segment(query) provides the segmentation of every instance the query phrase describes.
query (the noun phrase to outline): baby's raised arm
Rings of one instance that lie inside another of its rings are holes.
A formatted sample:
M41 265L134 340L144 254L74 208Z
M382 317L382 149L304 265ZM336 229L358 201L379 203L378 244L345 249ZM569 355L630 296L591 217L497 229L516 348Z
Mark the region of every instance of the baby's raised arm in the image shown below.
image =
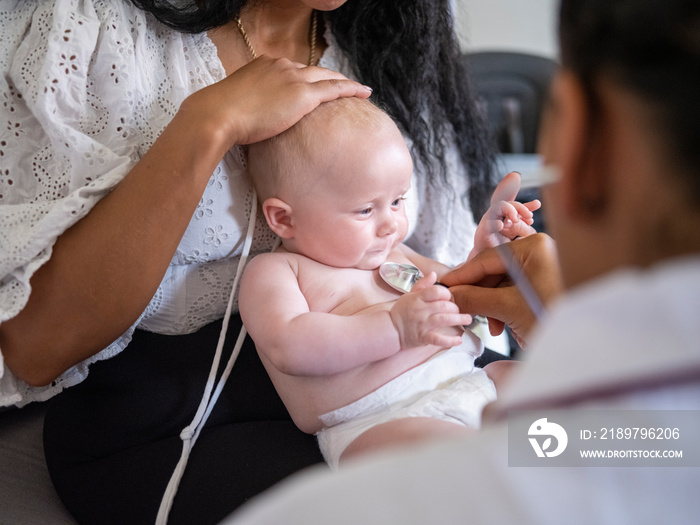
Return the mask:
M540 208L541 204L537 199L526 203L521 203L515 200L520 188L520 177L518 173L512 171L498 184L491 199L491 205L480 221L475 234L474 247L469 255L468 260L486 249L494 247L519 237L525 237L537 232L532 226L534 221L533 212Z

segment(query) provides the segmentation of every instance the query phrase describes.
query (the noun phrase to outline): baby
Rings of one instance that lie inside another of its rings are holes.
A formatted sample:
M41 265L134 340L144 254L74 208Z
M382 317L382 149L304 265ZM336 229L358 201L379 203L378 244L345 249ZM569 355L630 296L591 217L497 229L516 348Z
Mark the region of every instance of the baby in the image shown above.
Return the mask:
M411 185L413 164L402 135L390 117L366 100L347 98L324 104L282 135L249 147L248 168L269 226L281 238L282 246L274 252L254 257L243 274L239 299L240 313L270 377L296 425L304 432L316 434L326 462L335 469L340 460L380 448L480 426L481 409L496 397L495 386L485 371L472 364L483 348L479 339L463 326L471 324L471 316L459 313L448 288L434 283L451 268L420 255L403 244L408 228L404 199ZM475 250L532 233L532 212L540 206L538 202L523 204L496 199L476 231ZM386 261L413 264L425 275L408 294L400 294L382 281L377 268ZM503 182L493 196L505 193Z

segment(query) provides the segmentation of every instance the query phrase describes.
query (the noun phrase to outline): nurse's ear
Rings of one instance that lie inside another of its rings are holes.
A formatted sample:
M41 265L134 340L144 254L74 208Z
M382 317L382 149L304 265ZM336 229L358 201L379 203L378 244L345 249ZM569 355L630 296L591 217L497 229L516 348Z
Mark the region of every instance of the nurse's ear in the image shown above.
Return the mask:
M562 210L572 219L585 221L598 219L605 209L608 198L607 188L609 180L605 153L606 135L605 116L601 106L593 101L576 75L564 70L556 75L552 82L551 107L554 128L549 147L555 149L553 155L561 175L558 196Z
M273 232L283 239L289 239L293 237L294 231L292 220L292 208L285 202L278 198L268 198L263 202L262 207L263 213L269 226Z

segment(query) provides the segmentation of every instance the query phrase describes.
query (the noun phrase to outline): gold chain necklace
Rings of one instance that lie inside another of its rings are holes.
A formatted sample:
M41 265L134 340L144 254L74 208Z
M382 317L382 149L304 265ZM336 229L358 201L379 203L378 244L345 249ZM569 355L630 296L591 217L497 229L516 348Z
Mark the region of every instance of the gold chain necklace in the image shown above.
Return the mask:
M310 51L308 65L310 66L315 65L316 60L315 56L317 32L317 10L312 10L310 34ZM252 45L245 30L244 30L239 16L235 18L240 33L253 59L257 59L257 54Z

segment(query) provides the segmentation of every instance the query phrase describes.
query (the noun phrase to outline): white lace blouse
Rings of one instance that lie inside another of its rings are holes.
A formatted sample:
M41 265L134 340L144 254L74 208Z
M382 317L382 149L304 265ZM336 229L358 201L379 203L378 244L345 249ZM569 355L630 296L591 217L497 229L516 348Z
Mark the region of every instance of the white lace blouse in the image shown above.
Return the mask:
M166 28L128 2L119 0L50 0L18 1L0 0L0 277L0 323L16 315L28 301L31 275L50 258L55 239L83 216L124 177L158 137L188 95L226 76L213 44L206 35L185 35ZM185 334L223 317L235 273L252 203L252 193L240 149L230 150L213 173L186 232L153 299L134 326L100 353L70 369L48 387L30 388L4 367L0 348L0 406L47 399L64 388L79 382L87 375L90 362L111 357L126 347L136 327L164 334ZM463 260L471 247L475 225L469 210L451 196L465 191L468 180L451 147L448 160L454 192L437 190L428 185L423 173L415 173L411 221L414 227L408 243L420 252L453 265ZM352 77L352 69L327 32L328 47L319 64ZM261 220L255 228L252 254L270 250L275 237Z

